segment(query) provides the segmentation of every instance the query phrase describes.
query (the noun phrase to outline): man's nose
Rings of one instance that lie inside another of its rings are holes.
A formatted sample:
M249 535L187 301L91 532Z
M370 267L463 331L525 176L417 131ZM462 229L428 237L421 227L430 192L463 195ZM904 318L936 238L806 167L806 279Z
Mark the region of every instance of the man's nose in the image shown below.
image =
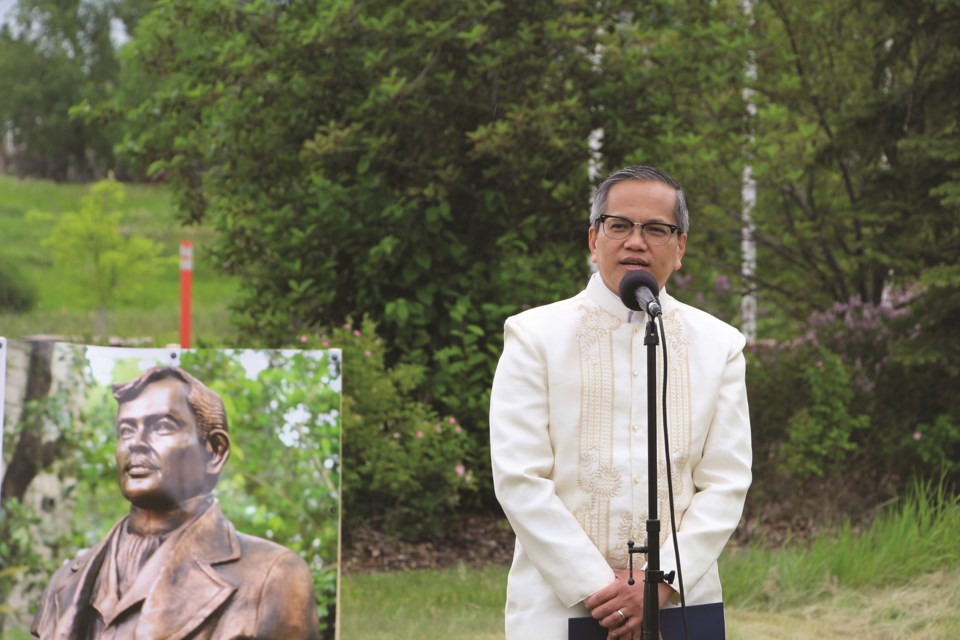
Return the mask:
M139 425L132 429L132 432L129 437L125 438L124 441L128 449L144 447L148 447L147 438L147 430L143 425Z
M638 226L634 226L631 230L624 242L626 246L640 248L644 249L648 246L645 238L643 234L642 227Z

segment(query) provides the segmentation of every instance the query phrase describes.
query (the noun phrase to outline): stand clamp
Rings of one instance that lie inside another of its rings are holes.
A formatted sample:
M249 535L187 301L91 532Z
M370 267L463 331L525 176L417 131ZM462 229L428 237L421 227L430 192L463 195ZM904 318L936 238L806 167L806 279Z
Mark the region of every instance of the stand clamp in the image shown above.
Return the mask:
M636 546L634 540L628 540L627 544L628 548L628 578L627 583L632 586L636 583L633 575L633 555L639 553L647 553L649 547L645 546ZM665 574L659 571L648 571L646 574L652 578L654 582L665 582L672 585L675 577L675 570Z

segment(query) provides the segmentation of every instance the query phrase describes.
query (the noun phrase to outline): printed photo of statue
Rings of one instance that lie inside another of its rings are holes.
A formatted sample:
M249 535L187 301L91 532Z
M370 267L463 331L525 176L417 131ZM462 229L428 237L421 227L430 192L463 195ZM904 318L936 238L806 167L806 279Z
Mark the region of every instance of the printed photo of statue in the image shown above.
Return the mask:
M121 493L130 502L130 511L99 544L72 563L61 566L49 584L31 630L39 638L306 638L319 638L313 583L309 568L297 554L273 542L237 532L211 494L231 453L228 423L222 399L193 376L177 367L152 367L135 380L113 388L118 403L116 461Z
M9 630L45 639L190 639L278 638L331 640L335 637L339 564L339 523L340 351L114 348L70 344L8 341L4 410L7 447L3 450L4 518L0 520L6 550L0 580L0 638ZM30 467L31 451L42 451L48 458Z

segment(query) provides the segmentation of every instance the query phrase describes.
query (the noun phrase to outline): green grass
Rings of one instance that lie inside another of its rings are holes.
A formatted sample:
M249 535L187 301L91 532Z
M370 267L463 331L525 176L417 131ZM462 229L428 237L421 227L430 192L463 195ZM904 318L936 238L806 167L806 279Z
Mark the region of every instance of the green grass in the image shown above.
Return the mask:
M770 549L757 546L730 550L721 557L721 576L724 588L728 635L731 640L777 639L798 640L839 637L856 640L905 639L954 640L960 635L960 498L946 494L941 486L927 485L877 517L871 527L860 534L849 527L821 535L809 545ZM340 640L398 640L451 637L469 640L501 640L507 568L492 566L482 570L458 569L348 575L342 578Z
M503 610L507 569L498 565L478 570L461 567L445 570L424 570L344 576L341 585L341 605L340 640L387 640L439 638L468 638L476 640L490 640L503 637Z
M726 601L734 606L751 609L762 608L773 609L803 605L834 597L837 588L861 589L895 583L907 576L916 576L943 568L960 569L960 499L945 492L942 485L927 485L918 487L899 504L879 514L869 529L861 532L845 525L837 532L821 535L808 546L792 546L777 550L760 548L732 549L722 557L720 565Z
M106 332L109 336L148 338L154 346L179 342L179 273L177 258L181 240L190 240L194 246L194 275L192 311L194 344L221 345L235 337L235 330L231 325L228 307L238 288L236 279L220 274L207 249L215 238L215 232L207 227L183 226L176 217L167 187L153 185L126 185L124 231L144 235L161 244L169 266L158 276L143 285L135 300L120 302L106 313ZM3 242L4 264L16 266L20 275L37 294L36 309L24 314L0 314L0 335L13 338L45 334L59 335L89 342L103 342L106 336L95 336L96 315L88 295L55 268L52 254L43 244L59 215L78 208L88 186L58 184L47 181L0 176L0 238ZM55 218L47 223L28 218L30 211L51 212Z

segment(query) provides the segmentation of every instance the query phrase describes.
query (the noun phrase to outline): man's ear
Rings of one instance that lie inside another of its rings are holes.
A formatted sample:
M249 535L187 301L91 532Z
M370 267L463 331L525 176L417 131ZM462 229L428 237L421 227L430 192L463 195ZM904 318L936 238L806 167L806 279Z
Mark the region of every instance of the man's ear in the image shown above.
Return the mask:
M223 468L230 454L230 442L228 433L224 430L220 429L213 429L206 435L206 449L210 457L206 464L206 473L219 475Z

